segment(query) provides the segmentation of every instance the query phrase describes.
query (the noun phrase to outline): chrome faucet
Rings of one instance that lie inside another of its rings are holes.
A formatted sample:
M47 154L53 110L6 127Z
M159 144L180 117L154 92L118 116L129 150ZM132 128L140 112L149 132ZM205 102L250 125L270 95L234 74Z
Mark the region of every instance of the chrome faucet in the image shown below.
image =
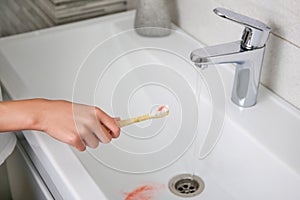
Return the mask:
M197 67L204 68L210 65L215 64L234 63L236 64L235 75L231 100L237 105L241 107L250 107L256 104L259 83L265 48L268 37L271 30L268 26L261 22L248 17L223 8L214 8L214 13L223 18L236 22L245 26L241 40L234 42L202 48L195 50L191 53L190 57Z

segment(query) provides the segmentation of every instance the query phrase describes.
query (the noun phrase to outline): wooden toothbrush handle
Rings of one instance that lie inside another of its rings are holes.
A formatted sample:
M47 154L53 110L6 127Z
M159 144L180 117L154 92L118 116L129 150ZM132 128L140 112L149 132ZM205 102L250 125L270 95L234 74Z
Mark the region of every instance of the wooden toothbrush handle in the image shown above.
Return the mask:
M136 123L147 120L151 119L150 115L148 114L141 116L134 118L133 118L122 120L119 121L119 126L122 127Z

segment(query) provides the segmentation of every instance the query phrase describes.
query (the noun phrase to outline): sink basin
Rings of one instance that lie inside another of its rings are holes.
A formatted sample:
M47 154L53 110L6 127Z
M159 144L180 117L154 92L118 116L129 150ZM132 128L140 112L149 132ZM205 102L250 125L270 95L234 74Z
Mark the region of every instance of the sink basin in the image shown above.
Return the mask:
M195 187L193 175L201 178L201 193L193 196L191 191L189 199L231 199L262 199L286 199L293 200L300 199L300 159L298 155L300 136L300 111L289 104L261 85L257 106L246 109L239 108L230 101L234 66L226 65L209 68L203 71L195 68L189 60L189 55L192 50L204 46L201 42L194 40L176 26L170 36L161 38L148 38L140 36L131 29L135 13L131 11L16 36L0 39L0 80L12 99L19 99L39 97L54 99L62 99L99 106L111 115L123 118L132 117L149 112L152 106L163 104L169 104L171 114L166 118L147 121L123 128L119 138L106 145L101 144L98 148L80 152L51 138L45 134L34 131L24 131L24 135L30 146L29 154L56 199L158 199L187 199L171 192L169 186L175 185L178 191L186 191L185 186L192 191ZM189 183L179 182L171 183L172 178L183 174L192 177Z

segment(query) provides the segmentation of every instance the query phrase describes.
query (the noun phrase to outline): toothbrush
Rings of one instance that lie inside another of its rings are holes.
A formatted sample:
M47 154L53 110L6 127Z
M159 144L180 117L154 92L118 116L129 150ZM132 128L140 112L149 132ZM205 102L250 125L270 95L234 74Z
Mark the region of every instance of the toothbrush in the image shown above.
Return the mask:
M137 117L128 119L122 120L119 121L119 126L122 127L126 126L143 121L147 120L152 119L162 118L168 115L169 113L169 109L167 105L160 105L162 106L158 106L152 109L150 113Z

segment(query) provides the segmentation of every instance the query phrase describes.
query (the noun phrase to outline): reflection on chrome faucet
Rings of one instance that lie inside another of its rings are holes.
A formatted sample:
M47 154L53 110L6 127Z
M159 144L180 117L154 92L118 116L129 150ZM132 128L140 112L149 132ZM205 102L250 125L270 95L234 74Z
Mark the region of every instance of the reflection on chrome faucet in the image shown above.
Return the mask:
M195 50L191 53L190 57L197 67L204 68L213 64L236 63L235 77L231 100L237 105L241 107L250 107L255 105L257 97L259 83L264 54L265 46L271 29L268 26L261 22L248 17L233 12L223 8L217 8L213 10L217 15L222 17L244 25L246 26L243 33L241 41L239 41L213 46L211 46Z

